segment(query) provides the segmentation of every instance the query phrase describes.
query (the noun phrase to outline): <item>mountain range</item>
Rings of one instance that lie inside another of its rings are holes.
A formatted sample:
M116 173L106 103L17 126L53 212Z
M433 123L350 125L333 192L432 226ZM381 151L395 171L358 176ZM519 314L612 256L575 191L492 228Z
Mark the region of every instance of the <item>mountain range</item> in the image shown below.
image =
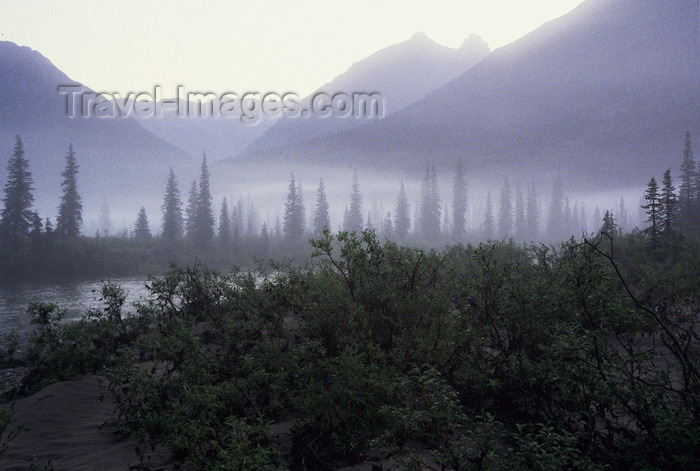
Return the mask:
M592 189L639 186L668 167L678 169L682 156L683 134L689 129L694 136L700 135L700 70L699 8L697 0L587 0L568 14L547 23L517 41L495 50L468 70L415 103L382 119L330 136L307 135L307 141L299 145L299 136L268 151L252 146L230 164L289 162L360 167L389 172L399 168L421 170L427 161L451 168L461 159L473 177L500 180L511 174L537 177L559 173L572 187Z

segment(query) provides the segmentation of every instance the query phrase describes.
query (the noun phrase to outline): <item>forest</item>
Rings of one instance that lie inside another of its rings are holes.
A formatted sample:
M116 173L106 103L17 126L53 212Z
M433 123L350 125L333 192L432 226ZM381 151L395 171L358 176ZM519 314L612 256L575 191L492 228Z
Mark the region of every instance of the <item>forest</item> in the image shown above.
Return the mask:
M105 375L117 410L108 427L137 441L141 469L153 469L148 457L156 447L168 450L168 469L209 470L329 470L370 463L374 469L443 470L530 470L695 469L700 468L700 245L699 241L700 187L690 137L687 133L677 192L669 168L660 183L652 176L643 195L644 228L621 232L613 212L606 210L596 231L551 244L519 242L517 235L535 216L521 197L509 219L507 186L497 215L485 215L508 239L470 242L461 217L453 216L450 237L441 230L434 168L427 166L422 199L414 225L402 190L394 217L377 229L362 219L359 185L356 178L343 232L331 233L323 182L319 184L312 231L307 230L297 182L291 177L282 226L245 239L224 200L216 231L205 158L184 210L175 173L169 172L164 198L161 234L153 237L142 209L130 237L82 236L76 157L69 148L56 227L31 210L32 184L20 137L10 160L1 223L4 274L50 269L72 273L116 263L123 271L164 269L166 274L148 278L149 296L126 313L124 289L107 281L102 288L103 305L74 322L61 322L64 312L55 304L32 303L27 310L34 328L25 338L4 332L0 361L2 368L22 366L28 371L20 386L4 394L11 401L54 383L87 374ZM0 457L21 431L8 406L0 412ZM260 256L258 268L235 272L216 266L217 260L235 261L243 252ZM460 215L466 202L464 173L456 172L453 214ZM560 198L557 214L566 218L566 201ZM466 239L461 243L448 243L456 232ZM443 247L428 247L430 237ZM292 252L297 258L276 258Z
M171 263L186 265L199 261L214 269L223 270L256 268L273 260L303 263L309 260L308 239L320 237L326 227L359 234L364 230L374 230L380 239L415 247L440 249L451 245L513 239L517 243L545 242L553 243L602 231L616 235L642 230L654 247L679 236L697 238L700 233L700 192L690 133L686 133L677 193L670 168L665 172L660 186L653 176L640 203L641 217L631 214L622 197L616 209L596 207L592 215L584 202L571 204L560 179L554 180L547 205L533 179L523 191L504 180L496 205L488 191L483 215L476 206L470 210L479 225L469 223L468 178L462 165L456 165L452 179L451 202L441 198L435 165L426 162L420 197L412 208L403 181L396 182L399 189L394 210L378 215L376 211L365 210L357 172L354 176L342 223L332 223L323 178L318 183L310 218L305 209L301 183L291 174L283 214L273 222L262 221L252 202L229 203L224 196L218 210L214 208L206 154L202 159L199 181L192 181L185 201L176 175L171 169L165 180L162 210L158 223L150 224L145 209L141 206L132 229L123 228L115 234L97 232L94 236L83 235L83 203L79 193L79 162L71 144L67 152L65 169L62 173L62 192L54 225L49 215L41 215L33 209L33 184L29 160L25 155L21 137L17 135L13 155L8 161L0 223L0 253L4 262L0 267L0 279L13 280L17 279L163 274ZM633 221L641 222L641 229Z

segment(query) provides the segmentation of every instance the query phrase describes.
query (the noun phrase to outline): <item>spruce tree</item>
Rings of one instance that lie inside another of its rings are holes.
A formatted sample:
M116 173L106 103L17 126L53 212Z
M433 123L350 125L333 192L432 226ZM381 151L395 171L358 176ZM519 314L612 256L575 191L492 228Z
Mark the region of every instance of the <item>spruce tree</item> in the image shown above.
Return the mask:
M7 169L8 175L4 190L3 202L4 206L0 214L0 237L11 244L19 242L27 236L33 216L32 205L34 200L33 195L33 181L28 161L24 156L23 144L21 138L17 135L13 154L8 163Z
M197 222L196 220L198 199L198 189L196 180L192 182L188 198L188 202L185 213L186 217L186 234L189 240L194 240Z
M137 220L135 224L134 233L134 238L138 240L146 240L151 239L151 233L149 227L147 216L146 212L144 207L141 207L138 216Z
M220 211L218 231L218 236L219 244L222 250L228 250L232 248L233 240L228 206L226 198L223 198Z
M163 205L161 207L163 212L162 229L162 239L171 243L181 238L183 234L183 226L182 203L180 197L180 193L177 180L174 172L171 167L169 173L167 180Z
M361 233L364 227L362 212L362 196L359 189L358 175L356 171L353 176L353 181L350 205L347 221L344 229L349 232Z
M205 249L209 247L213 241L214 233L214 217L212 207L212 199L210 191L209 178L209 173L207 163L206 154L203 154L197 200L195 218L195 225L194 229L195 233L195 244L201 249Z
M410 207L406 193L403 181L401 181L397 205L395 221L394 220L395 228L394 235L398 241L403 242L407 240L411 222L410 215Z
M548 214L547 225L547 237L551 240L558 240L564 235L563 226L564 207L563 209L564 199L559 176L557 176L553 187L552 198Z
M670 169L668 169L664 172L663 181L663 185L660 196L659 215L660 224L659 231L666 236L670 236L676 229L677 206L678 201L676 196Z
M316 197L316 201L314 211L313 229L315 237L319 237L322 235L325 228L330 229L330 224L329 207L325 193L325 186L322 179L320 179Z
M452 221L452 234L454 239L458 241L464 240L466 236L466 222L467 200L467 192L466 181L462 162L460 161L457 167L453 188L453 197L452 210L453 214Z
M382 228L382 234L385 240L393 240L394 236L394 228L392 220L391 212L389 210L385 216L383 221Z
M77 190L77 177L79 166L77 163L72 144L69 144L69 148L66 157L66 165L65 169L61 174L64 178L62 185L63 193L59 207L57 221L56 232L59 236L71 238L79 236L82 225L82 206L81 199Z
M612 211L606 209L602 220L603 224L600 231L610 236L610 237L614 237L618 232L617 225L614 218Z
M289 183L287 199L285 207L283 226L284 241L287 246L293 248L297 247L302 243L304 234L304 211L302 199L298 189L293 174Z
M652 177L645 192L644 197L646 203L642 206L646 211L647 217L647 221L650 225L645 229L645 233L650 237L652 251L657 248L658 242L658 237L660 222L660 210L661 202L657 183L654 177Z

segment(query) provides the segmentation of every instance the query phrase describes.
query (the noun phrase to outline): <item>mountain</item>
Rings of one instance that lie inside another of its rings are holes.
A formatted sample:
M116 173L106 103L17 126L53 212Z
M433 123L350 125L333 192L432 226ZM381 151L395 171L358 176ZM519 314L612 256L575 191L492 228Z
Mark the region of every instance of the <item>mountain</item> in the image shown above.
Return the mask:
M344 166L364 166L390 172L398 168L421 168L427 159L447 167L462 159L474 178L501 180L509 174L542 177L558 173L573 187L595 189L617 186L643 186L653 173L658 177L667 166L677 171L682 155L682 136L687 130L700 139L700 62L698 0L587 0L569 13L546 24L518 40L491 53L485 59L427 97L375 123L364 125L340 134L300 145L281 147L273 152L258 152L245 157L256 163L281 160L315 165L333 163Z
M67 94L59 93L58 86L81 87L80 83L68 77L37 51L9 42L0 42L0 183L5 181L7 159L12 155L16 134L21 136L35 184L35 206L43 217L55 218L60 194L61 176L69 143L73 144L80 167L78 179L79 189L88 218L97 213L100 206L107 201L118 215L120 209L134 214L145 200L156 197L160 199L169 167L173 166L180 175L189 174L196 170L197 162L182 151L145 130L131 117L82 117L79 112L72 118L67 113ZM86 92L92 92L88 87L82 87Z
M309 96L302 100L302 108L311 109L312 97L322 93L332 97L339 93L351 95L355 93L378 93L383 96L383 115L390 115L419 100L432 91L436 90L476 64L489 53L489 47L483 39L473 34L457 49L441 46L430 39L423 33L417 33L407 41L389 46L354 64L344 73L322 86ZM363 124L363 120L352 116L342 117L318 117L312 113L307 117L281 118L266 132L245 149L244 154L249 155L263 151L301 143L317 138L340 133ZM376 119L368 118L376 123Z

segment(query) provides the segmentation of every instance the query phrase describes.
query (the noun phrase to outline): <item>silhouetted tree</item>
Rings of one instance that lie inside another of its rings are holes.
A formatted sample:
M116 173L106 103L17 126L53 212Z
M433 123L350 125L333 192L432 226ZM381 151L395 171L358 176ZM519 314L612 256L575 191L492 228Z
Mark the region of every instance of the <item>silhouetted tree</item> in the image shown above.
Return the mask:
M11 244L19 242L28 234L33 214L31 208L34 200L33 195L33 181L28 161L24 156L23 144L21 138L17 135L13 154L8 163L7 170L8 175L4 190L3 202L4 206L0 214L0 237Z
M353 176L353 180L350 205L347 218L344 229L349 232L355 232L359 234L363 229L364 226L362 214L362 196L360 192L357 172L355 172Z
M147 240L152 237L150 231L146 212L144 207L141 207L138 216L134 229L134 238L138 240Z
M670 169L668 169L664 172L663 181L663 186L661 192L660 199L659 212L660 226L659 228L660 232L667 236L671 235L676 230L677 205L678 201L676 196Z
M298 190L293 174L289 184L283 224L283 231L285 244L292 247L297 246L302 242L304 234L304 211L303 202Z
M659 230L660 216L660 208L661 202L657 183L654 177L652 177L645 192L644 197L646 203L642 206L646 211L647 217L647 221L650 225L645 229L645 233L650 237L652 250L656 249L657 245L657 239Z
M82 206L81 199L77 190L77 177L79 166L77 163L72 144L69 144L69 148L66 157L66 165L65 169L61 174L64 178L62 185L63 193L59 207L57 220L56 233L62 237L77 237L80 233L82 225Z
M207 165L206 154L203 154L197 199L195 218L194 237L195 244L201 249L206 249L212 245L214 234L214 219L212 207L212 199L210 191L208 166Z
M602 220L603 224L600 231L605 233L611 237L614 237L618 231L617 227L612 211L606 209Z
M313 229L315 237L319 237L322 235L324 228L330 228L329 206L325 194L325 186L322 179L320 179L317 191L314 213Z
M400 188L397 205L395 221L395 236L397 240L403 242L407 240L411 222L410 215L410 207L405 190L403 180L400 185Z
M229 250L232 248L233 240L228 206L226 198L223 198L220 213L218 231L218 238L221 249L225 250Z
M454 239L460 241L466 237L466 222L467 200L467 188L463 165L461 161L460 161L457 167L453 188L453 195L452 210L453 214L452 223L452 234Z
M394 237L394 227L392 219L391 213L390 211L385 214L382 226L382 234L385 240L392 240Z
M196 181L192 181L190 191L188 197L188 203L185 211L186 219L186 234L189 239L193 240L195 236L197 220L196 222L198 198L198 190Z
M162 230L162 239L171 243L181 238L183 234L183 226L182 203L180 197L180 193L177 180L174 172L171 167L169 173L167 180L163 205L161 207L163 211Z

